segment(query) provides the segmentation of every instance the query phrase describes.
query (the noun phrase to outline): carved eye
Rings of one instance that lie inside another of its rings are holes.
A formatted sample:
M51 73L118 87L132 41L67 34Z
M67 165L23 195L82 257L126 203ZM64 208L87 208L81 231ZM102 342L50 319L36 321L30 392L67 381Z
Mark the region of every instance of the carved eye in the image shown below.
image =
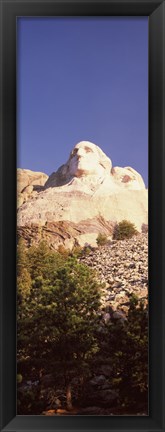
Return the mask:
M132 178L128 175L126 175L122 177L122 182L124 183L128 183L131 179Z
M92 152L92 149L88 147L85 147L85 149L87 153Z

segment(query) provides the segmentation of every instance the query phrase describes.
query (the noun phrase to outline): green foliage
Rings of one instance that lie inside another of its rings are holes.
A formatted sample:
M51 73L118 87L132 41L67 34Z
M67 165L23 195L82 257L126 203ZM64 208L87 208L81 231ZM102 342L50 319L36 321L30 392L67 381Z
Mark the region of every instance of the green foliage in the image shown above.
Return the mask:
M32 415L41 414L44 409L44 403L45 403L42 397L42 395L39 388L35 387L28 386L20 387L19 385L17 395L17 411L23 415Z
M106 245L106 244L108 240L107 241L107 236L105 234L101 233L99 233L96 240L98 246L102 246Z
M63 245L59 245L58 247L58 251L62 256L67 258L69 254L69 250L64 247Z
M21 383L23 378L21 374L17 374L17 383L20 384Z
M116 225L114 229L113 235L113 239L118 240L122 240L131 238L138 233L137 232L137 231L134 224L129 221L125 220L124 220L116 224Z
M27 251L24 240L20 239L18 243L17 252L17 288L18 300L20 300L27 297L30 293L31 286L32 282L30 273L28 257Z
M64 263L64 257L63 257L57 252L51 252L48 247L46 243L43 241L36 247L37 246L31 246L28 251L28 255L29 263L31 278L34 280L36 277L41 276L45 279L47 279L50 275L50 273L53 269L53 271L60 266L63 261Z
M26 297L26 300L19 303L17 319L18 325L18 356L20 368L26 358L26 369L30 370L31 359L33 359L33 371L39 375L40 370L46 362L44 369L47 373L51 372L57 377L61 376L61 380L67 389L72 378L80 374L84 376L88 373L88 360L98 349L95 335L98 324L98 311L100 304L100 299L99 286L96 281L94 273L86 266L78 263L75 257L70 257L66 260L61 261L58 254L49 252L42 243L41 248L31 248L28 253L32 280L30 295Z
M70 254L70 256L78 258L82 256L88 256L90 254L91 250L92 249L88 246L84 246L83 248L80 246L74 246Z
M52 279L48 281L41 279L37 281L40 286L40 290L38 290L38 285L35 284L33 292L29 301L29 310L35 309L35 314L32 319L34 327L32 332L38 331L38 325L43 336L42 342L44 347L46 332L50 341L51 336L56 343L57 352L63 351L65 346L65 352L68 360L69 351L67 353L67 345L72 354L72 350L76 351L76 345L78 346L77 351L77 356L80 349L80 342L82 350L83 343L83 339L79 340L80 334L86 336L84 348L86 352L88 345L91 346L91 340L93 329L92 325L96 322L96 311L99 306L99 297L98 286L94 280L88 268L81 264L77 264L75 260L70 258L63 267L59 268ZM38 301L34 306L33 302L34 296ZM88 334L86 334L86 328L88 328ZM35 321L37 325L35 327ZM32 336L30 332L30 338Z
M18 242L17 251L17 277L22 276L22 270L27 269L28 271L28 260L27 249L25 243L25 242L21 237Z
M88 256L91 252L91 247L87 246L84 246L83 251L83 256Z
M71 254L69 255L74 256L77 258L81 256L82 254L82 247L78 246L74 246L72 249Z
M53 378L53 391L59 388L61 392L65 391L69 398L68 407L75 392L77 398L81 396L88 377L94 375L100 364L109 364L110 368L109 380L112 388L119 393L119 405L131 409L146 410L148 393L147 385L148 377L148 313L146 307L135 295L131 296L127 319L124 321L111 318L109 323L102 325L100 332L100 286L97 281L93 270L83 264L80 264L75 256L64 256L58 252L51 252L45 243L31 247L27 250L23 242L19 242L17 256L18 262L17 268L18 278L17 338L18 358L18 414L41 414L46 407L46 401L43 395L41 386L25 385L26 380L34 381L39 380L42 375L51 374ZM73 378L77 383L73 391Z
M128 407L130 409L147 410L148 396L148 311L143 302L138 300L137 296L131 296L127 319L124 323L120 320L112 320L110 324L107 324L103 345L100 341L100 350L104 356L105 355L111 359L112 370L111 375L112 388L113 388L119 391L119 396L120 406Z

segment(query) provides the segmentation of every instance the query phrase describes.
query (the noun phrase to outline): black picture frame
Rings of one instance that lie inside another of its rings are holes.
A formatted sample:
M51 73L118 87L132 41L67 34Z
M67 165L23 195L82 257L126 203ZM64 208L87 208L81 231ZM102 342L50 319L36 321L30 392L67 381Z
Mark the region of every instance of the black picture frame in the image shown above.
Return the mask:
M0 201L1 217L0 223L1 237L0 245L1 279L1 411L1 430L6 432L15 431L79 431L83 432L96 431L165 431L165 363L164 346L165 314L164 294L165 284L164 259L165 181L165 82L165 1L159 0L91 0L87 1L25 0L0 0L1 56L1 72L0 107L1 123L0 127L1 139L0 171L1 179ZM148 16L149 22L149 318L149 416L85 416L61 417L27 416L16 416L16 20L17 16L83 16Z

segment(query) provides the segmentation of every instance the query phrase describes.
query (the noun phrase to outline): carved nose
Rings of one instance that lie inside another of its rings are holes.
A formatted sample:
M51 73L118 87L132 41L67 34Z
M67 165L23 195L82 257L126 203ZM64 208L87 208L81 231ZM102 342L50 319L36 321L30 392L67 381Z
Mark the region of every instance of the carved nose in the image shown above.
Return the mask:
M84 156L84 150L80 148L79 150L78 148L77 155L79 157Z

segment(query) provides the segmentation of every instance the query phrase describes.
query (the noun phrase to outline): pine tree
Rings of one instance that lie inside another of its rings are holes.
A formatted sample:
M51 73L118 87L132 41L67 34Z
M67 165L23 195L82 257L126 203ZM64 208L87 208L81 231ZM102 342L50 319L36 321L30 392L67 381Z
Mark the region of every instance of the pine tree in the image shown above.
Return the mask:
M148 395L148 314L147 307L137 297L133 295L130 302L127 319L123 322L122 320L113 320L106 326L107 333L105 333L104 344L100 343L100 352L111 359L112 372L110 378L113 387L118 390L119 396L120 406L124 406L130 410L142 410L147 411Z
M38 363L38 370L46 364L46 373L53 372L55 377L60 377L66 390L67 407L70 409L72 405L72 399L71 382L74 377L85 376L88 372L88 364L91 357L97 350L97 340L95 336L98 323L98 311L100 303L100 299L99 286L95 279L94 274L89 268L82 264L79 264L76 259L69 257L64 265L53 272L50 267L50 273L46 271L46 279L41 275L36 277L37 273L33 270L33 276L35 276L29 299L23 306L24 312L19 316L18 323L18 345L20 356L24 355L28 358L33 359L33 365Z

